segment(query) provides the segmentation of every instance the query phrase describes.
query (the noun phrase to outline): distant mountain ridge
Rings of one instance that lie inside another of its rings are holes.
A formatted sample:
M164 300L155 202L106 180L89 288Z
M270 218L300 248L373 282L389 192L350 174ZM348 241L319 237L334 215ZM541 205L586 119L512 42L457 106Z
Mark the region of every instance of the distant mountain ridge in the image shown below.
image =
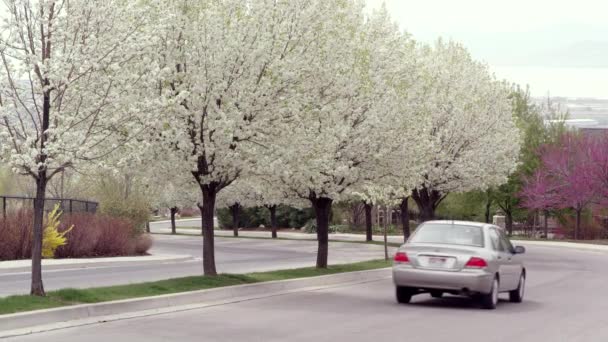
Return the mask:
M587 68L608 68L608 41L583 41L568 45L568 46L551 49L547 49L536 53L532 53L524 57L524 56L512 60L511 65L518 66L533 66L556 67Z

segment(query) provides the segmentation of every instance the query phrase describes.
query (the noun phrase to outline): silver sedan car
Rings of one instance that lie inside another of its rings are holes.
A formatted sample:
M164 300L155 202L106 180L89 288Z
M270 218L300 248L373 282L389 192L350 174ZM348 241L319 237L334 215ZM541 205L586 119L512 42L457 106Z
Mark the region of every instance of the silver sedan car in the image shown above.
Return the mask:
M434 298L439 298L445 293L469 296L479 300L483 308L490 309L496 308L499 293L509 293L510 301L518 303L523 300L525 288L526 271L521 254L526 253L522 246L513 247L502 228L488 224L474 222L452 221L429 221L420 225L406 243L399 248L394 257L393 280L396 287L396 295L398 303L409 303L413 296L422 293L430 293Z

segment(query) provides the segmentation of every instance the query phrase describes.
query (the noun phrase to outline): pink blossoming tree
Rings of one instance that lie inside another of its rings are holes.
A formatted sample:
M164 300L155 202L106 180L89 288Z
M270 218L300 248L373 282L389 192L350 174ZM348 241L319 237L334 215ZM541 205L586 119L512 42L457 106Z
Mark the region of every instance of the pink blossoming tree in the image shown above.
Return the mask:
M541 162L540 167L532 176L524 180L524 187L520 193L522 200L522 206L535 210L564 209L571 209L575 212L576 220L574 232L574 238L578 240L581 226L581 216L583 212L590 204L595 203L602 197L600 189L603 187L597 182L602 179L596 175L600 172L595 158L604 158L608 150L604 148L602 154L602 146L608 148L608 144L601 144L597 138L573 133L565 133L556 144L543 146L539 150Z

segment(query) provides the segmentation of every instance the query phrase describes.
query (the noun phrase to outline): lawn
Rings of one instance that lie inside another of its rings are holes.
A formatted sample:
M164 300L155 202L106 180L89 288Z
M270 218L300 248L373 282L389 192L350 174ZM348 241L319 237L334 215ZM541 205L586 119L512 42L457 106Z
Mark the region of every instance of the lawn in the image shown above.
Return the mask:
M178 278L159 281L117 286L103 287L84 289L65 289L47 292L47 297L36 297L24 295L0 298L0 315L13 313L88 303L96 303L115 300L143 297L214 288L227 286L256 283L268 281L294 279L349 272L369 270L389 267L392 263L380 259L348 264L330 266L326 269L317 269L313 267L244 274L222 274L215 277L198 276Z

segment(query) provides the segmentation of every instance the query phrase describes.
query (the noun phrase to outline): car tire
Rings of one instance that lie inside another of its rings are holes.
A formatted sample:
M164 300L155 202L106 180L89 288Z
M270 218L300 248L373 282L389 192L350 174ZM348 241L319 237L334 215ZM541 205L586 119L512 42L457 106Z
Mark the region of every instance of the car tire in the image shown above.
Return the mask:
M413 295L413 291L411 288L400 286L396 286L396 298L398 303L405 304L410 303L412 295Z
M431 297L436 298L442 298L443 294L443 292L439 291L430 291L430 293Z
M525 282L526 278L525 273L521 272L523 273L520 276L519 285L518 283L518 288L514 290L509 292L509 296L510 302L517 303L521 303L523 300L525 292Z
M490 292L486 294L482 294L480 297L481 306L485 309L492 310L496 308L498 302L499 282L498 278L494 278Z

